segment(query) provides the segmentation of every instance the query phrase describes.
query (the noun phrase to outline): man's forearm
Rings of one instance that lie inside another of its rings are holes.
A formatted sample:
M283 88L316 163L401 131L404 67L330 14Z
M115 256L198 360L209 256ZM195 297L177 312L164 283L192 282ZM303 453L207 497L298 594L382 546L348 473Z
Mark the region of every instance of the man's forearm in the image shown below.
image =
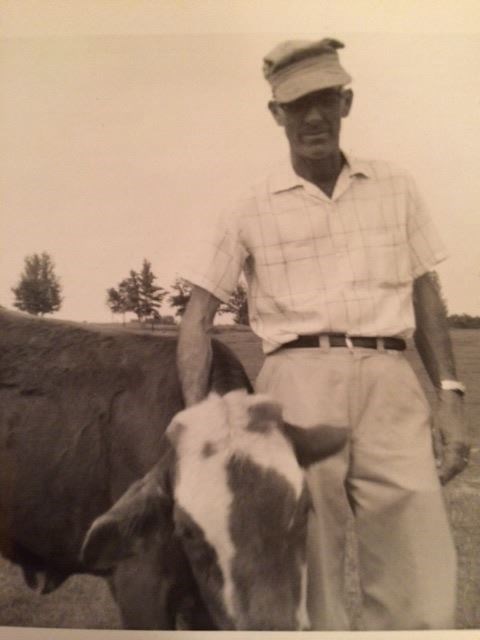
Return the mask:
M190 299L181 322L177 352L177 367L184 399L186 405L190 406L202 400L207 394L212 358L212 352L211 339L209 333L213 325L214 317L219 305L220 301L207 291L198 287L193 287Z
M456 379L456 370L455 363L445 310L442 301L438 283L434 275L426 274L416 280L414 284L414 304L416 323L415 343L424 365L434 386L440 388L440 381L446 379Z
M177 364L184 400L187 406L193 405L203 399L207 394L212 355L211 340L209 335L203 330L197 327L189 327L188 324L182 324L180 331L177 353Z

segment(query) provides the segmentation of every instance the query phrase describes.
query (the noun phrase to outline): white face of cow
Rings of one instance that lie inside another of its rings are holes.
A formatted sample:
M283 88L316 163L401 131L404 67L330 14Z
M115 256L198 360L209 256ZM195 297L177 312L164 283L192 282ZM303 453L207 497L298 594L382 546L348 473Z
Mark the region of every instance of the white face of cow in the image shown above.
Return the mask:
M279 406L264 396L250 396L242 391L234 391L222 397L212 395L204 402L178 414L166 432L176 451L176 465L174 479L175 525L210 613L220 628L268 630L307 628L308 624L305 605L305 546L308 500L303 473L295 457L292 446L281 430L281 412Z
M295 630L307 628L305 547L309 499L302 470L297 459L305 466L336 451L345 443L347 430L319 426L303 430L283 423L280 407L265 396L252 396L243 391L233 391L222 397L212 394L204 401L177 414L165 432L171 444L165 457L144 477L132 485L113 507L94 522L84 541L83 560L87 566L103 570L112 568L122 561L134 558L151 572L158 571L158 599L162 611L161 620L171 619L169 583L177 603L185 597L185 585L193 583L196 601L208 608L208 620L220 629L265 630ZM180 575L179 563L181 558L189 576L187 583ZM208 624L197 619L193 624ZM174 563L168 561L171 556L177 558Z

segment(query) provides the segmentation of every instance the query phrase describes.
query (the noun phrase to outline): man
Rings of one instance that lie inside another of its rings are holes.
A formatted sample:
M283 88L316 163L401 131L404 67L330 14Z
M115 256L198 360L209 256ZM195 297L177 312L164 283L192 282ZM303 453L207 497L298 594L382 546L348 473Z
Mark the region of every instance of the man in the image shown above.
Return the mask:
M338 50L343 44L330 38L315 42L285 42L264 59L264 73L274 93L269 107L276 122L285 130L291 159L250 192L218 227L215 235L182 274L195 285L181 327L177 362L187 405L199 401L206 392L211 355L209 331L220 301L228 299L242 269L247 279L251 327L262 339L266 358L256 386L282 402L286 419L306 427L321 423L352 428L348 446L341 452L307 472L314 507L308 528L308 605L313 629L348 629L343 586L347 503L355 514L364 627L370 629L448 628L454 625L456 559L440 487L466 466L469 451L463 414L463 386L457 379L445 315L433 267L446 256L411 177L392 165L345 156L339 145L341 119L349 115L354 93L346 85L352 80L340 64ZM428 403L404 355L405 339L414 333L415 341L430 378L438 390L436 421L442 447L437 463L433 454Z

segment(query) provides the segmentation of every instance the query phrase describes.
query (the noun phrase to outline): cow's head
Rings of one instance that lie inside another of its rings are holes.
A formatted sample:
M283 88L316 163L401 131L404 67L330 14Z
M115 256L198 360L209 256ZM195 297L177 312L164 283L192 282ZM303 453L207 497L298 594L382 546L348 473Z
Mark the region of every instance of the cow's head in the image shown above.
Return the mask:
M248 395L243 391L233 391L222 397L212 394L204 401L177 414L166 431L171 447L170 454L141 480L134 484L110 510L94 522L84 543L83 556L87 565L105 569L136 553L145 553L146 540L158 540L159 530L178 539L187 558L202 598L215 625L221 629L272 630L291 630L309 627L305 601L306 580L305 549L307 517L310 504L301 464L305 465L327 456L343 446L349 430L327 427L302 429L283 423L280 406L265 396Z

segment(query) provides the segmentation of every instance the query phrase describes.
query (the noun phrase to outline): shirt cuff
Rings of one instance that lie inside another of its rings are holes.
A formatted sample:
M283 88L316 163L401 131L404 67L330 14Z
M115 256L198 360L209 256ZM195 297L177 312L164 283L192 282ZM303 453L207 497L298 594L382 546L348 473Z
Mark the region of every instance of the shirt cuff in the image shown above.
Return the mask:
M179 277L194 285L206 290L222 302L227 303L232 293L220 288L207 278L198 274L183 269L182 272L177 275Z

